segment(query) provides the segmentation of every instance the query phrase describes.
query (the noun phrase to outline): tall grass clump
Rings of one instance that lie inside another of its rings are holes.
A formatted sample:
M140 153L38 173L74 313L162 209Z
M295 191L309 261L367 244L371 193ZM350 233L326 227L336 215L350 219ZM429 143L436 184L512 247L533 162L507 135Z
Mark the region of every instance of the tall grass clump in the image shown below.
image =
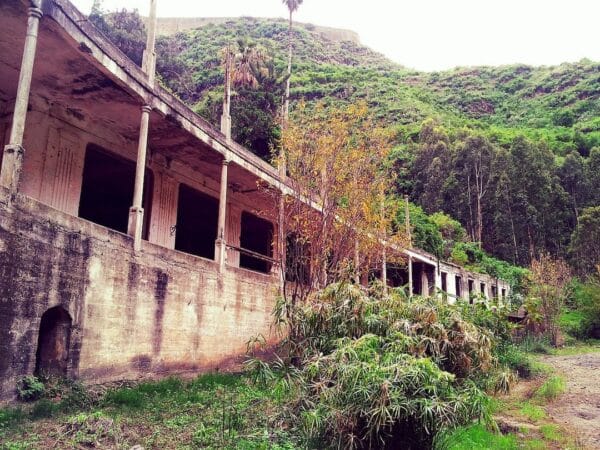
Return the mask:
M545 381L536 392L535 397L541 400L550 401L554 400L560 395L564 393L566 389L566 384L564 378L556 375L552 376Z
M309 446L356 449L365 448L421 448L431 446L434 436L443 430L477 422L492 425L486 379L504 373L504 383L512 378L500 370L495 354L502 335L510 333L499 314L478 306L451 305L434 298L407 299L399 291L384 296L379 289L369 291L352 283L335 283L313 295L306 302L276 319L288 325L287 336L282 342L279 354L283 356L269 366L251 359L248 367L253 369L257 380L277 383L277 377L284 377L297 388L297 400L290 413L300 420Z

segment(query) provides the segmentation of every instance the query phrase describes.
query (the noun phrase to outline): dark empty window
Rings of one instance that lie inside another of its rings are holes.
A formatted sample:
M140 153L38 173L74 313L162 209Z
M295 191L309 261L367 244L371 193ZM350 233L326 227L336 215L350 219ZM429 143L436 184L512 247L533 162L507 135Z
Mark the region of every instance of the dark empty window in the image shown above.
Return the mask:
M106 151L95 145L88 145L85 158L79 209L79 216L83 218L123 233L127 232L129 216L129 210L132 205L135 177L135 164L132 162ZM142 237L147 240L153 179L151 171L147 169L145 175L143 202L145 214Z
M469 279L468 282L468 287L469 297L470 303L473 303L473 299L472 297L474 293L474 280Z
M480 283L480 291L482 295L487 297L486 291L486 287L485 283Z
M460 276L455 276L455 292L457 297L462 297L462 280Z
M261 255L267 258L272 258L273 252L273 226L271 222L256 216L247 212L243 212L241 219L240 247L243 249L240 253L240 267L265 273L270 273L272 264L268 259L263 259Z
M218 210L219 205L217 199L187 186L182 184L179 189L175 249L183 252L210 259L214 259L215 255L215 243L217 236Z
M443 292L447 292L447 273L443 272L441 272L441 288Z
M492 296L493 298L497 298L497 286L492 286L491 291L492 289Z
M506 296L506 289L503 288L501 291L502 295L503 300Z

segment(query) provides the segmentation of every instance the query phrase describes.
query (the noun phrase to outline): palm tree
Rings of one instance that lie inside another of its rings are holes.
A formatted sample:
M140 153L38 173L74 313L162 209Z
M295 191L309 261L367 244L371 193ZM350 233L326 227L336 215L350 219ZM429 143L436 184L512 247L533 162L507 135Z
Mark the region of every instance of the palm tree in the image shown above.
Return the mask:
M293 28L293 13L297 11L302 4L304 0L282 0L283 4L286 5L289 11L289 19L288 42L288 60L287 77L285 97L283 116L283 120L284 126L287 122L289 113L290 85L291 72L292 66L293 38L292 34Z
M223 49L222 56L225 72L225 86L223 104L223 111L221 119L221 132L226 135L227 139L231 139L231 86L257 88L259 83L258 79L262 75L265 70L264 66L265 60L264 52L256 45L241 39L237 41L237 50L230 45Z

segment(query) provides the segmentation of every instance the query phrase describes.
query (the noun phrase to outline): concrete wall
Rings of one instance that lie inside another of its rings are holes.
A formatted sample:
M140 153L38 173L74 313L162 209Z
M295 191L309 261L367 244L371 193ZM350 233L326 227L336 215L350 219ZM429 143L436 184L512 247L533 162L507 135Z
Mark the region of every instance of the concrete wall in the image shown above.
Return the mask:
M68 374L86 380L103 381L119 378L133 378L230 366L237 355L244 354L247 339L261 333L273 343L275 338L270 332L271 314L278 285L276 277L230 267L222 276L217 276L216 263L144 242L142 252L134 254L130 237L56 210L21 195L9 207L7 190L0 190L0 354L0 399L13 397L17 377L34 371L39 325L42 314L51 307L61 304L73 320L68 363Z
M24 141L25 152L21 193L10 206L6 191L0 191L0 400L14 397L16 379L35 370L40 320L46 310L61 304L73 320L67 365L68 375L96 382L122 378L134 378L230 366L245 351L247 339L262 333L272 344L276 338L270 334L271 316L278 287L278 276L239 269L239 254L229 250L226 271L219 276L216 262L174 251L175 235L171 228L177 223L178 191L181 182L218 199L219 182L176 161L166 161L159 153L151 153L148 166L154 177L149 239L138 254L133 252L130 237L77 217L86 147L93 143L131 161L135 160L137 143L91 121L83 123L64 109L34 94L31 98ZM226 236L230 244L239 245L241 212L273 209L266 205L254 203L240 194L231 193L228 197ZM0 139L9 126L6 114L0 124ZM1 108L10 112L11 106L4 104Z

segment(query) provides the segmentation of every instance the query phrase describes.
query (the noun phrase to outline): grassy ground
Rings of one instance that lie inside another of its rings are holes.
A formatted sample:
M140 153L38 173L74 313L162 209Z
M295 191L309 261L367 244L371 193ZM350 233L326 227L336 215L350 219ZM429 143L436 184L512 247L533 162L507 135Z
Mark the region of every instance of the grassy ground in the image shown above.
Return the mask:
M552 419L546 411L559 400L566 389L565 378L559 374L554 373L553 369L539 361L540 353L561 356L584 354L600 351L600 347L597 341L587 342L578 342L573 345L560 349L549 349L542 351L536 345L528 355L536 369L530 379L521 380L508 395L499 396L495 399L494 414L500 433L490 430L479 424L461 428L440 436L437 442L438 450L500 449L504 450L521 449L579 449L583 447L572 430L560 425Z
M203 375L188 383L175 378L111 390L95 400L82 390L75 397L71 394L64 398L44 399L24 407L0 410L0 448L4 450L45 448L130 448L137 444L147 449L186 449L196 448L219 449L291 449L299 447L293 430L288 431L280 416L281 406L287 395L285 391L261 389L241 375Z
M262 388L243 375L223 374L208 374L187 382L172 377L161 381L111 388L100 391L87 390L78 385L55 385L47 389L47 398L17 407L0 409L0 450L48 448L72 449L89 448L129 448L138 444L147 449L293 449L301 447L298 427L284 418L287 403L292 395L283 388ZM548 417L546 407L559 400L565 389L565 379L534 359L531 379L522 381L507 395L495 399L496 420L502 433L492 432L477 424L447 433L438 440L439 449L558 449L579 448L575 437ZM599 342L589 342L548 352L559 355L583 354L598 351Z

